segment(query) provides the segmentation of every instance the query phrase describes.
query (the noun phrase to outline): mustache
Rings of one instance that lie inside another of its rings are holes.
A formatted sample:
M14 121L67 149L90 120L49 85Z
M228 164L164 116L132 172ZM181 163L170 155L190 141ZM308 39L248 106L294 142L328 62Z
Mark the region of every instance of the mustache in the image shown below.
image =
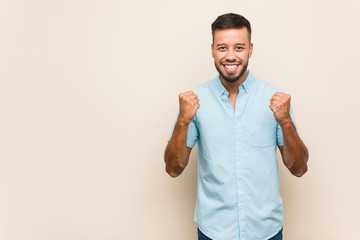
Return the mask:
M236 63L240 64L242 63L236 60L227 60L223 62L221 62L221 64L232 63Z

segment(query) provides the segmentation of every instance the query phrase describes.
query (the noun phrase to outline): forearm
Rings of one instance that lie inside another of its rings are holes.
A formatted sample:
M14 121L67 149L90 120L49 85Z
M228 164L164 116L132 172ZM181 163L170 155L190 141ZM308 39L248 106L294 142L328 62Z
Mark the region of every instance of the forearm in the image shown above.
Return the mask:
M166 171L170 176L175 177L181 174L184 169L188 163L191 149L187 147L187 133L189 125L180 119L179 118L175 125L174 129L173 134L165 150L164 158L166 165Z
M283 140L284 144L281 151L283 160L284 163L293 175L300 177L307 171L308 151L305 145L297 133L296 128L293 122L290 120L285 123L281 125L283 136Z

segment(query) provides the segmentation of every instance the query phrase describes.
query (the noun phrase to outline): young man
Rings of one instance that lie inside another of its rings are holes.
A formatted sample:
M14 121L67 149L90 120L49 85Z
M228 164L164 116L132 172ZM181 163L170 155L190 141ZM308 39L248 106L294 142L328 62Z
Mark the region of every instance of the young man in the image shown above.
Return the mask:
M278 88L255 77L247 68L249 59L252 55L251 28L249 21L242 16L230 13L218 17L212 25L213 42L211 47L215 65L219 74L216 78L201 85L193 91L184 92L179 95L180 111L171 137L165 151L166 170L170 176L175 177L181 174L188 162L191 150L198 142L198 192L194 219L197 223L199 239L229 240L282 239L282 226L283 222L282 201L279 191L279 180L275 146L279 147L284 164L294 176L301 177L307 170L308 151L297 132L290 104L290 95L284 93Z

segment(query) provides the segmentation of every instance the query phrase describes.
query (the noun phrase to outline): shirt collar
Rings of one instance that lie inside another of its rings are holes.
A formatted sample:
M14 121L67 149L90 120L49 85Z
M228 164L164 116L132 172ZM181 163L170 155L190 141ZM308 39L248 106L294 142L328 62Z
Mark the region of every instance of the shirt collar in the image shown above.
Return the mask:
M246 93L249 93L253 87L255 82L255 78L252 74L250 70L247 70L248 75L246 79L239 87L239 92L241 89L241 88L245 90ZM221 82L220 77L220 75L218 75L215 80L215 87L217 91L220 96L224 94L228 96L229 94L226 89Z

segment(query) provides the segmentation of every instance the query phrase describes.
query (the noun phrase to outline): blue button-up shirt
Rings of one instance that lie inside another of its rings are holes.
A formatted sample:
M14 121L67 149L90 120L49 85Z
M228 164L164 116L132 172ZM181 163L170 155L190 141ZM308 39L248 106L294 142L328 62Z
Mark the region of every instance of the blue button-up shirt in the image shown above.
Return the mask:
M187 146L193 148L198 142L198 186L197 199L194 219L202 233L215 240L259 240L268 239L281 230L283 221L282 201L279 191L279 185L278 168L276 154L276 147L283 145L283 138L281 129L275 120L272 112L269 108L271 97L277 92L282 91L278 88L255 77L248 70L248 77L240 87L236 102L235 111L228 98L229 94L221 82L219 76L197 87L193 92L200 98L200 106L194 119L189 126L187 137Z

